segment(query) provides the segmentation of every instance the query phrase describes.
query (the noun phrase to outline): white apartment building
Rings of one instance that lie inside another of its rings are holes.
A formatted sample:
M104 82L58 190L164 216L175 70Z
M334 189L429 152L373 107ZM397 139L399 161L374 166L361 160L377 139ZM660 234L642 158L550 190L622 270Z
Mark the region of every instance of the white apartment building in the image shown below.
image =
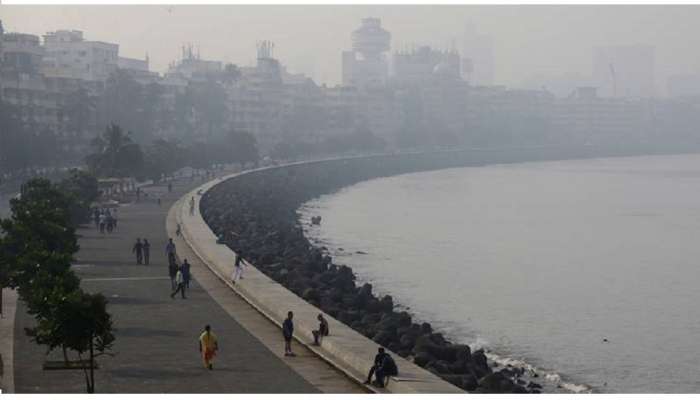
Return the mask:
M54 32L50 32L44 35L44 46L46 51L42 67L43 73L48 77L77 79L85 81L106 81L109 77L118 67L118 59L119 45L110 43L84 40L82 31L59 30Z

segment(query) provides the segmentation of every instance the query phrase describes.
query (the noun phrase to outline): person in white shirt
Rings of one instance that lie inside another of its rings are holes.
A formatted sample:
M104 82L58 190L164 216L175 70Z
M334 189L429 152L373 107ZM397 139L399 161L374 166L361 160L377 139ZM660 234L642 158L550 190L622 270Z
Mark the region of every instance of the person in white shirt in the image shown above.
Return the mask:
M178 267L175 278L175 282L177 286L174 292L171 293L171 298L174 298L177 293L180 292L181 294L182 299L186 299L185 292L185 283L181 268Z
M234 267L232 278L232 283L235 284L238 280L243 279L243 268L245 264L245 261L243 260L242 253L241 251L238 251L235 258Z

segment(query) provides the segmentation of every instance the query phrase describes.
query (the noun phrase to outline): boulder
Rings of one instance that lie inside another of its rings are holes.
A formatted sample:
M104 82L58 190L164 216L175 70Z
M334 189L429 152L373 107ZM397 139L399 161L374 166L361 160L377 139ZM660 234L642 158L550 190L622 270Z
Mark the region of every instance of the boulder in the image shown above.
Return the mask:
M464 378L460 375L456 374L439 374L438 376L444 380L450 383L455 386L460 387Z
M473 391L477 389L478 385L478 381L477 377L473 374L469 373L462 376L462 381L460 385L459 386L463 389L469 391Z
M393 300L392 296L386 295L380 300L380 306L382 311L388 313L392 312L394 307Z
M315 301L317 302L321 299L317 290L313 288L308 288L304 290L301 297L308 301Z
M431 354L427 352L418 352L420 353L415 353L414 358L413 356L414 363L421 367L425 367L430 362L434 361L434 358Z
M386 347L391 342L392 338L392 333L390 332L379 330L372 338L373 341L381 345Z

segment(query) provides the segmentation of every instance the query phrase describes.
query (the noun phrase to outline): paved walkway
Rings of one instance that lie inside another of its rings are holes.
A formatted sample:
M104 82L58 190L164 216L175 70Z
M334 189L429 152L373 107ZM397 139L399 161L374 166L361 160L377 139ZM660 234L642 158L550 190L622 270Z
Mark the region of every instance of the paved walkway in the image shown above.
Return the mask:
M115 356L98 359L101 368L96 373L96 388L98 393L123 392L142 393L279 393L357 392L362 390L319 359L304 356L288 359L281 356L281 334L278 328L258 314L198 263L193 263L194 280L185 300L169 298L170 288L164 251L166 241L165 220L169 206L191 185L175 183L174 193L168 195L163 188L148 188L149 192L159 191L163 201L160 207L152 201L123 206L119 212L119 225L115 234L102 236L93 228L81 229L80 250L75 268L83 280L83 287L91 291L100 291L108 297L116 329ZM15 390L19 393L85 392L85 383L81 370L43 371L42 364L45 359L60 360L60 354L43 355L43 348L29 341L22 329L35 323L20 302L18 306L15 328ZM205 324L210 324L219 338L220 352L213 371L204 370L198 350L197 338ZM147 237L151 243L151 266L136 265L130 251L136 237Z
M14 356L14 325L17 303L17 291L5 288L0 291L2 298L2 315L0 315L0 390L11 393L14 392L13 360Z

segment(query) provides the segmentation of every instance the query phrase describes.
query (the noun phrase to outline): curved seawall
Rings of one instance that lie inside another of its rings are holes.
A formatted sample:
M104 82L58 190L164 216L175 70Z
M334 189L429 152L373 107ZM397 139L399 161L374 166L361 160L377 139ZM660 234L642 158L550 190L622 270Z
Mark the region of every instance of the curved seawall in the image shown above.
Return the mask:
M482 349L472 352L468 346L451 343L427 323L415 323L407 312L396 312L391 296L376 298L369 283L357 288L352 270L344 265L337 265L319 249L313 248L303 234L296 211L305 201L363 180L405 173L446 168L489 164L592 157L588 148L538 148L491 151L470 150L370 156L299 163L250 171L206 188L200 207L204 218L212 231L210 239L218 236L232 249L239 251L268 278L290 290L297 298L335 318L331 325L342 323L364 336L366 353L353 364L367 366L376 346L369 339L384 346L435 375L465 390L480 392L514 392L537 391L539 385L515 379L524 377L517 367L493 372ZM316 326L314 310L308 323L309 331ZM285 303L281 302L277 312L286 313ZM348 349L353 355L359 349ZM256 291L254 296L260 296L262 292Z

